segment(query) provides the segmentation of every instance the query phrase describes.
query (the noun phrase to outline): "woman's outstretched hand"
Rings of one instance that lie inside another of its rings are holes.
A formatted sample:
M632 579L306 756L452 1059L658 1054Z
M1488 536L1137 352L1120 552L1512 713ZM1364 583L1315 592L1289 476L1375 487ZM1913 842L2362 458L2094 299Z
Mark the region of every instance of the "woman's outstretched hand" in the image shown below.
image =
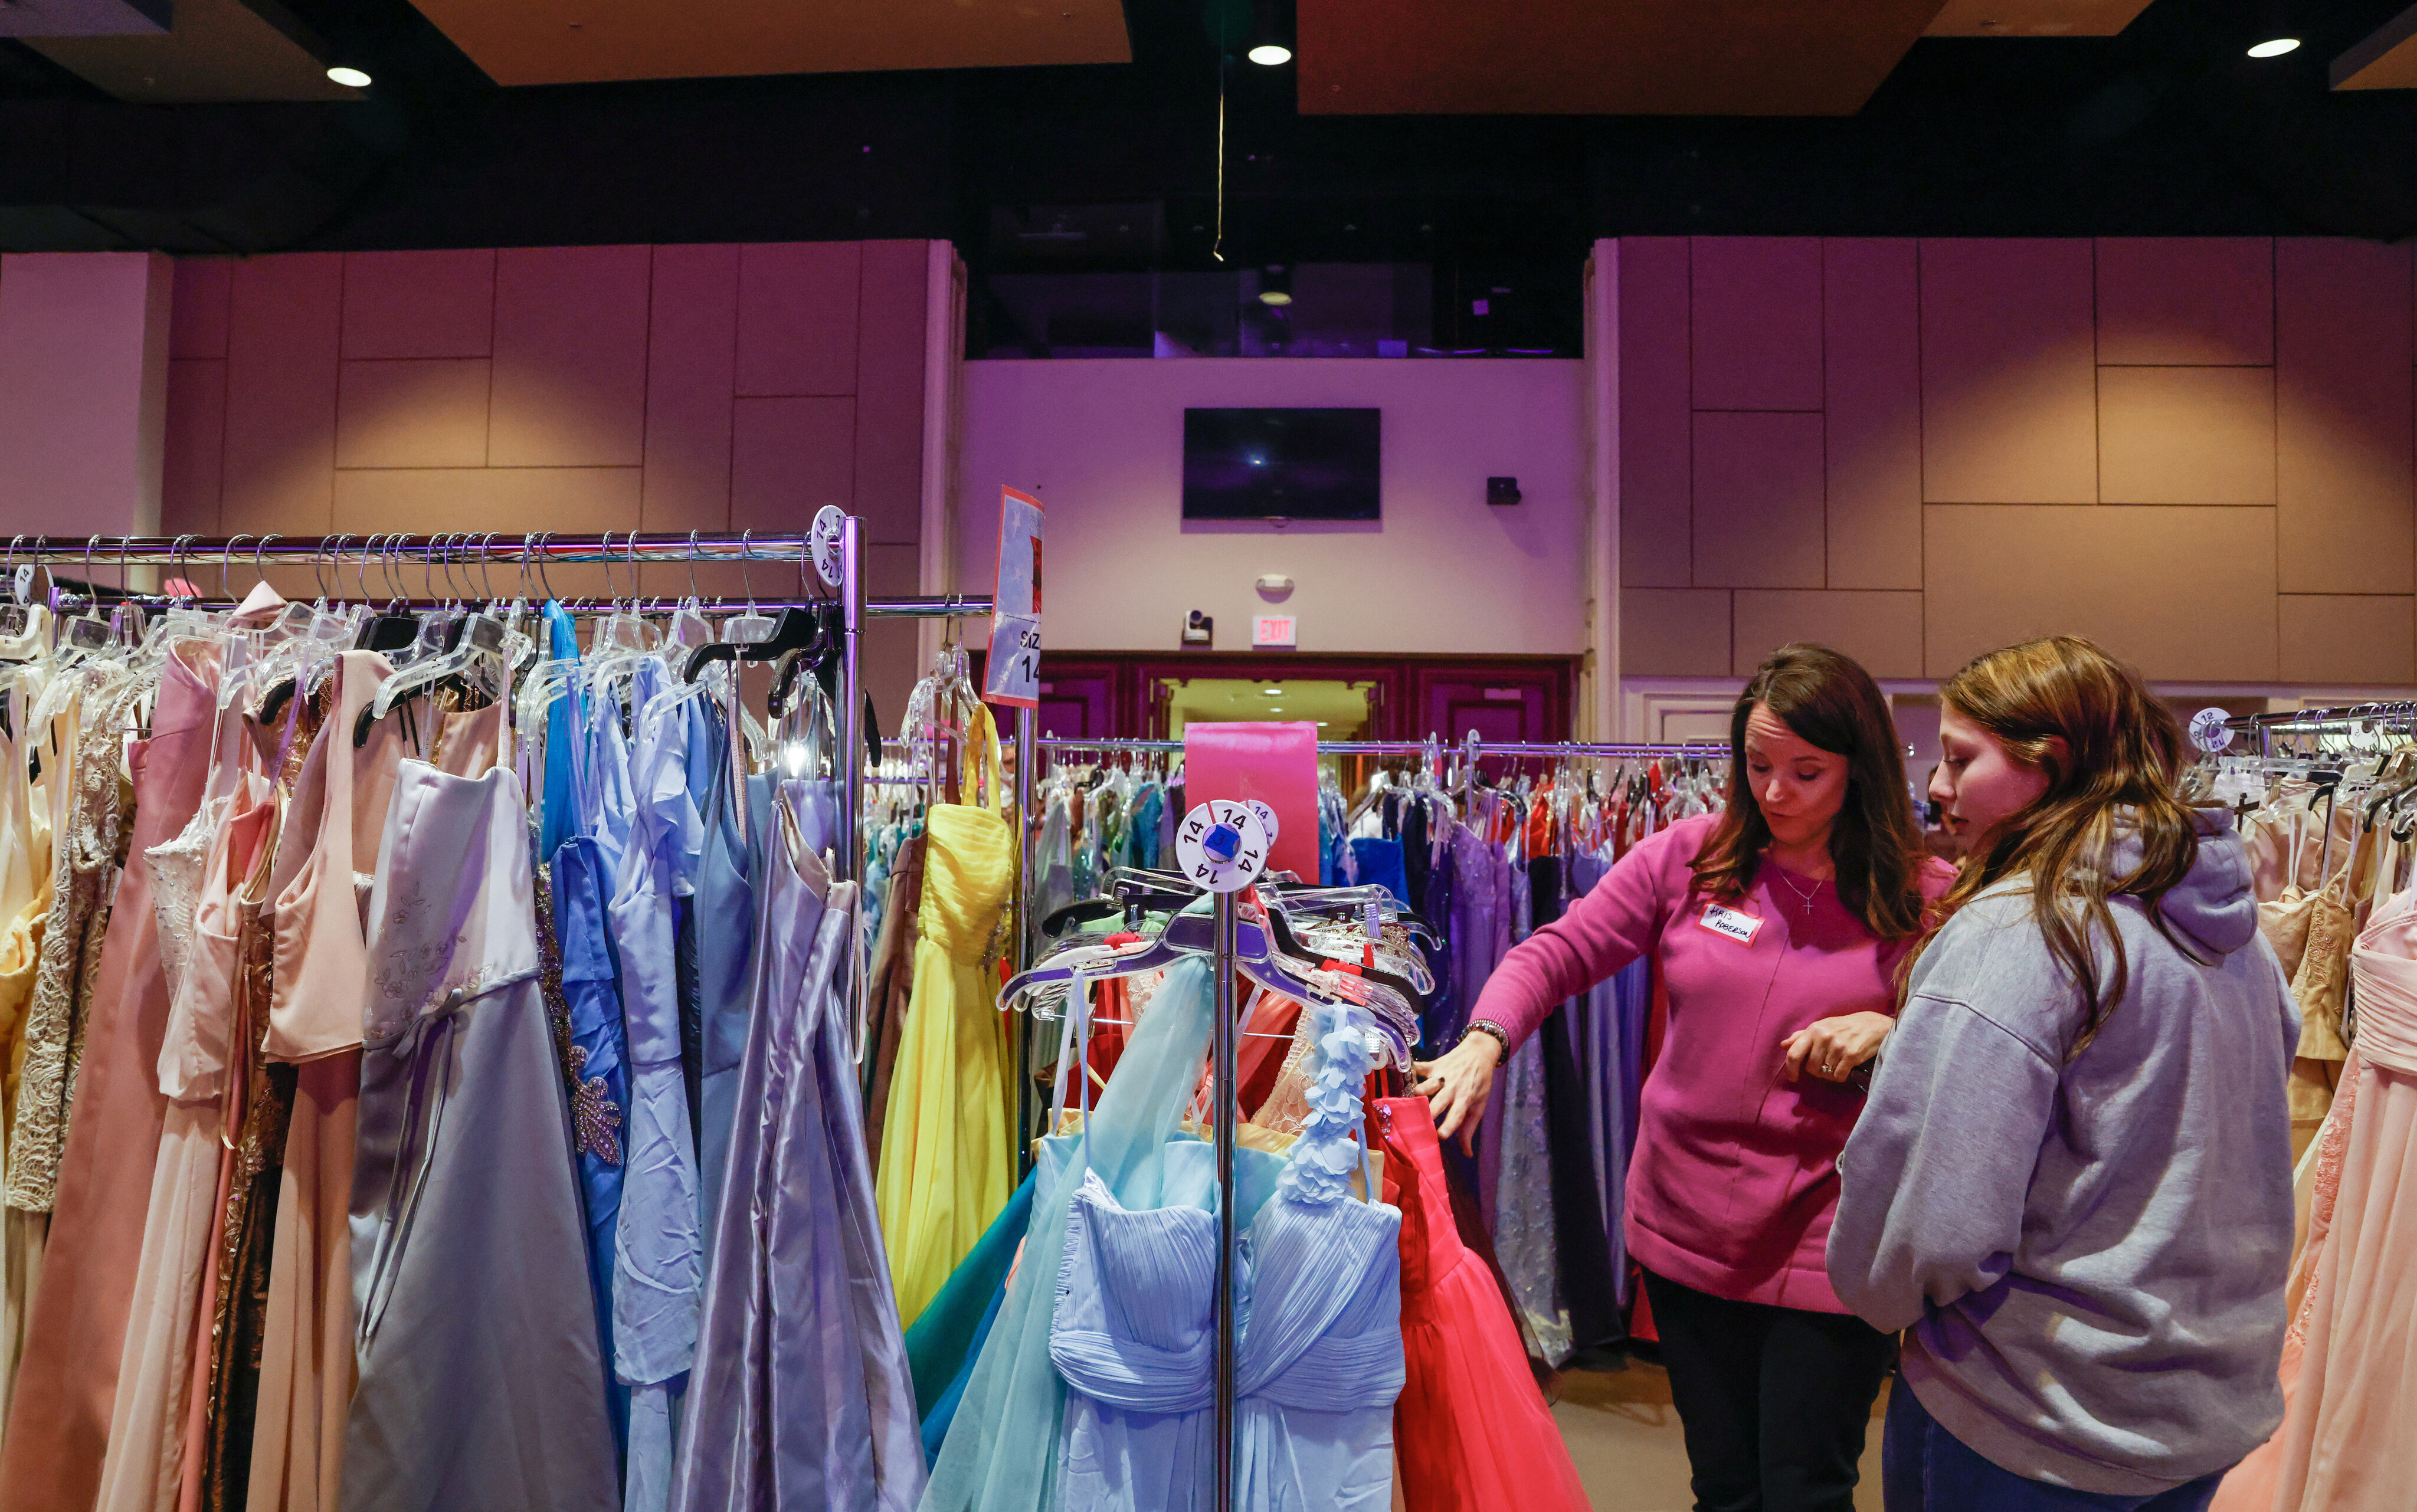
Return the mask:
M1455 1047L1435 1060L1415 1065L1420 1079L1412 1090L1429 1100L1440 1137L1448 1140L1458 1134L1464 1152L1473 1153L1472 1142L1478 1119L1486 1105L1495 1070L1501 1056L1501 1046L1490 1034L1467 1034Z

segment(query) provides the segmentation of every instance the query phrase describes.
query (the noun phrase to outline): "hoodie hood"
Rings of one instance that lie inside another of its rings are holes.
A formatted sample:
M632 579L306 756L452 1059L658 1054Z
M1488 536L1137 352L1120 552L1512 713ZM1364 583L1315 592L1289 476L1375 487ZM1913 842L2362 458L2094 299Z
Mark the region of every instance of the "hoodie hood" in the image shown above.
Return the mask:
M2182 881L2165 895L2160 907L2166 923L2205 949L2227 956L2247 946L2257 934L2257 913L2249 855L2228 809L2204 809L2193 810L2199 839L2196 860ZM2144 851L2136 825L2126 818L2120 825L2108 860L2117 876L2126 875L2140 865Z

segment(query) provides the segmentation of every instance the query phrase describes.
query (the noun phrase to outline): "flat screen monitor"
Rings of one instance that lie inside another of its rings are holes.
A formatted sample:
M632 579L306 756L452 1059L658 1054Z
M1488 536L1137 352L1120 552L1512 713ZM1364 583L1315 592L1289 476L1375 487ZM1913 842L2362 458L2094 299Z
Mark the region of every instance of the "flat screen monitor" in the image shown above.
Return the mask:
M1380 410L1373 408L1186 409L1185 413L1183 518L1208 521L1283 519L1312 521L1377 521L1380 517Z

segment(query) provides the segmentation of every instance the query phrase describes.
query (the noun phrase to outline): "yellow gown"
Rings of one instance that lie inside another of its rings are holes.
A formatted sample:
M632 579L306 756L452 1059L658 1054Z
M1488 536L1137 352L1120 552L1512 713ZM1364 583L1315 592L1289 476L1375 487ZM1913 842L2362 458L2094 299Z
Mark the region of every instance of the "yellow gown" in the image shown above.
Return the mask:
M924 872L910 1003L899 1048L876 1177L876 1200L902 1322L911 1325L1004 1206L1017 1180L1011 1140L1012 1077L1010 1041L995 1003L998 978L983 964L1014 885L1018 855L1013 825L987 807L941 804L927 810Z

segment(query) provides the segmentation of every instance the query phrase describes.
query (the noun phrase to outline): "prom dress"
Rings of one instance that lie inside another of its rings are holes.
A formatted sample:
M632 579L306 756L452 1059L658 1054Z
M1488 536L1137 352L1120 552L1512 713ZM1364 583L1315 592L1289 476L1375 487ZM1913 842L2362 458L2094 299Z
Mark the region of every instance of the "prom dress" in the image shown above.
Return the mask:
M570 1113L540 988L526 801L516 777L500 766L470 779L408 760L400 770L376 873L351 1224L358 1380L345 1436L341 1506L347 1512L543 1507L553 1512L614 1512L620 1504L613 1441L599 1384L604 1373L587 1274L585 1228L570 1151Z
M1407 1512L1486 1512L1508 1506L1529 1512L1584 1512L1589 1504L1558 1426L1538 1389L1501 1290L1482 1258L1464 1247L1454 1222L1437 1136L1424 1097L1379 1099L1376 1118L1387 1156L1384 1187L1402 1212L1402 1324L1407 1377L1394 1417Z
M1399 1210L1352 1199L1350 1180L1359 1170L1360 1089L1376 1059L1359 1010L1315 1005L1317 1057L1308 1098L1312 1111L1269 1198L1255 1208L1238 1278L1234 1461L1234 1504L1250 1512L1377 1512L1391 1504L1394 1403L1406 1379L1400 1312ZM1159 1206L1128 1205L1149 1195L1149 1163L1114 1189L1087 1164L1071 1207L1051 1334L1051 1356L1067 1383L1058 1504L1067 1512L1205 1512L1215 1505L1215 1330L1219 1217L1212 1147L1194 1140L1159 1146Z
M990 809L937 804L930 809L912 1006L904 1026L880 1152L878 1202L901 1316L911 1324L1007 1202L1016 1179L1009 1135L1010 1050L982 965L1014 883L1015 841L1011 827Z

